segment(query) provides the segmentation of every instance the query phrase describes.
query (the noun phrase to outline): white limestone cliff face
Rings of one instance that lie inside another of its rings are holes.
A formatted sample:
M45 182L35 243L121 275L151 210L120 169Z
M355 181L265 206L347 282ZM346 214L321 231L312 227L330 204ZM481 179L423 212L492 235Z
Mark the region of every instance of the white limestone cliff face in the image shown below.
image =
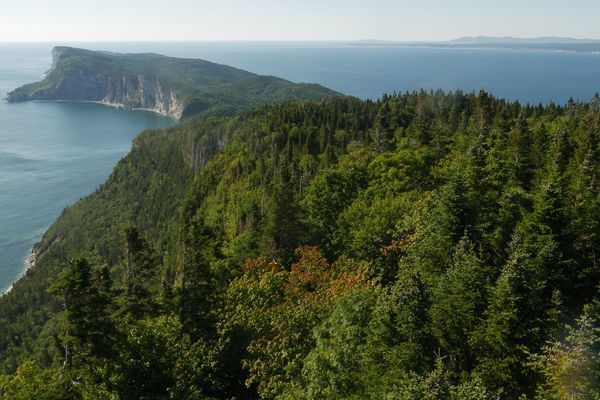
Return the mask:
M164 115L181 118L186 106L174 92L153 78L149 78L143 75L133 76L107 76L91 70L83 69L75 69L67 72L55 86L37 91L30 95L17 91L9 93L7 100L13 102L32 100L54 100L87 101L99 102L120 108L135 109L146 109ZM60 49L53 54L53 69L57 65L61 58Z
M52 51L52 64L50 69L47 73L51 72L51 71L57 67L60 60L64 52L64 48L60 47L54 47Z
M142 75L135 77L109 77L104 84L99 85L104 86L102 91L103 97L98 101L119 107L139 109L147 109L162 114L180 118L184 110L185 106L172 91L163 87L159 81L149 79Z

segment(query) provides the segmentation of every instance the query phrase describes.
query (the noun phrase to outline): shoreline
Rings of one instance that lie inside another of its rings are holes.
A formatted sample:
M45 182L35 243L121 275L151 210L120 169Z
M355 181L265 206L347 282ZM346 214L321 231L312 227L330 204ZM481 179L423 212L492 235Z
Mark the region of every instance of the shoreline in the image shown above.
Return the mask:
M176 116L168 113L164 113L148 108L131 108L127 107L122 104L118 103L113 103L105 101L84 100L80 100L48 99L47 100L41 99L26 100L28 101L37 102L54 102L77 103L84 103L97 104L107 106L116 109L120 110L133 111L139 111L148 112L165 117L170 118L176 121L181 120ZM8 100L4 98L3 100L8 102Z
M4 93L0 98L0 101L7 103L41 102L54 102L77 103L85 103L96 104L110 107L116 109L120 110L133 111L140 111L152 113L161 116L169 118L179 122L181 118L175 115L167 113L160 112L150 108L133 108L127 107L120 103L112 103L107 101L101 100L97 101L93 100L77 100L55 99L30 99L23 101L11 102L8 98L8 93Z
M181 120L177 117L168 113L164 113L148 108L131 108L127 107L122 104L118 103L113 103L106 101L82 101L87 103L99 104L111 107L117 109L131 111L139 111L150 112L162 116L172 118L176 120Z
M483 44L457 44L435 43L405 43L383 42L381 43L346 43L347 46L366 47L375 47L389 48L398 47L411 48L434 49L459 50L502 50L525 51L556 52L560 52L580 54L600 55L600 50L587 48L583 49L564 47L557 46L553 47L546 47L527 44L520 45L504 44L491 45Z
M0 296L1 297L11 292L15 285L18 281L25 277L28 271L35 266L39 253L33 247L27 257L24 260L23 267L24 267L18 278L14 280L12 284L5 290L4 290Z
M117 109L131 111L140 111L147 112L164 117L172 119L176 123L181 120L175 116L166 113L162 113L152 109L144 108L128 108L121 104L113 103L103 101L65 100L58 99L54 100L29 100L27 101L40 102L56 102L79 103L88 103L97 104ZM34 245L26 256L23 261L22 268L18 275L8 287L0 292L0 297L6 295L12 291L16 283L25 277L30 269L34 267L38 258L39 254L36 250L36 245ZM10 103L4 96L0 97L0 102ZM38 240L41 240L41 236Z

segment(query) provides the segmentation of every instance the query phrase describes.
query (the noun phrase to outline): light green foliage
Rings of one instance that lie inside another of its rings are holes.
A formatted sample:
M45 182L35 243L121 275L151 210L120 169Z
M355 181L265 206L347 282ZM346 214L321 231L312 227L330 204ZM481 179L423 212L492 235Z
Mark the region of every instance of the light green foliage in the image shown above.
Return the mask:
M20 365L17 369L14 375L6 376L0 376L0 399L7 400L29 400L33 399L44 400L65 400L71 398L68 394L64 393L63 388L64 382L61 382L60 370L53 368L49 368L45 369L41 368L33 361L28 361Z
M595 322L589 314L589 309L584 313L577 321L577 325L573 327L567 327L567 335L562 341L556 341L544 346L542 353L532 355L533 366L544 375L546 381L538 387L537 399L557 400L578 398L595 399L600 399L600 355L597 350L600 339L600 331L596 326Z
M320 399L359 398L368 394L364 391L365 386L370 387L368 380L374 377L366 373L363 368L363 355L367 333L367 327L377 296L370 290L352 290L340 299L328 318L314 331L315 341L315 347L306 358L302 372L302 378L299 382L297 391L290 390L288 397L293 398Z

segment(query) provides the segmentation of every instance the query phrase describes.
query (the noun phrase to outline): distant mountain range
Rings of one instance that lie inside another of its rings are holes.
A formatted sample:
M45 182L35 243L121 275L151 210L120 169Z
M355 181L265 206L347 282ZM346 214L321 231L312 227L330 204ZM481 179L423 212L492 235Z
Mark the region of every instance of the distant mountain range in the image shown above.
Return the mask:
M556 44L566 44L570 45L577 44L600 44L600 39L583 39L567 37L557 37L551 36L528 38L505 36L500 37L490 36L466 36L448 41L394 41L371 39L366 39L353 41L349 44L368 45L407 45L426 44L449 45L487 45L510 44L524 45L527 44L541 45Z
M360 40L349 43L350 45L363 46L403 46L449 48L484 48L507 49L526 49L554 51L566 51L588 53L600 53L600 39L581 39L565 37L551 37L523 38L515 37L468 36L448 41L394 41L372 40Z
M515 37L507 36L503 37L481 36L467 36L452 40L446 43L462 45L467 44L471 45L476 44L581 44L600 43L600 40L590 39L581 39L566 37L554 37L550 36L546 37L526 38Z

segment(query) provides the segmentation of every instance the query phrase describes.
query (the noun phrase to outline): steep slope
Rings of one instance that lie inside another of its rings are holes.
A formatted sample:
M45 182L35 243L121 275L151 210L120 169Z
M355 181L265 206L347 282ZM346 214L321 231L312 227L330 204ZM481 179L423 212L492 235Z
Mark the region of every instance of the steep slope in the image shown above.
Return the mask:
M452 94L419 92L363 102L348 97L273 105L230 118L203 117L167 131L143 134L100 191L65 211L39 247L40 263L0 304L0 343L6 369L30 357L13 376L0 376L0 393L9 398L29 398L25 394L60 392L81 399L92 393L98 398L271 399L405 398L418 399L561 398L575 390L587 399L599 396L597 344L600 340L597 256L600 207L600 101L531 107L492 98L486 94ZM129 228L124 238L118 226L136 224L145 241ZM68 264L66 259L82 252L92 254ZM52 283L53 298L44 291Z
M7 101L18 102L33 100L55 100L94 101L127 108L142 108L178 118L199 114L232 114L238 111L269 102L293 98L314 99L337 93L318 85L293 83L276 77L258 75L231 67L202 60L174 58L155 54L121 54L64 47L55 47L53 51L52 67L42 82L25 85L8 94Z
M6 328L0 335L0 351L3 369L13 369L19 360L51 344L52 337L44 336L44 325L50 316L60 310L60 306L46 290L61 272L70 259L77 254L84 254L104 260L113 267L122 259L122 232L125 227L133 224L153 240L166 264L174 264L177 258L178 210L197 170L228 142L223 130L223 117L213 117L193 118L169 129L145 131L134 140L131 151L115 167L108 180L93 193L65 209L55 223L49 228L35 248L38 255L35 267L28 270L25 276L16 282L10 293L0 297L0 319ZM45 358L46 348L37 357ZM34 345L35 340L42 340L43 345Z
M0 317L7 328L0 334L0 350L3 367L13 369L18 361L32 353L35 339L42 332L42 340L53 340L43 336L44 323L59 308L47 291L49 282L55 278L74 254L92 254L114 264L122 258L121 235L124 225L135 224L152 237L164 258L172 263L177 256L176 249L178 207L196 171L226 143L226 137L220 137L220 128L213 131L212 126L222 127L220 115L246 110L262 103L301 98L315 99L330 96L336 93L318 85L293 83L274 77L260 76L241 70L200 60L189 60L166 57L154 54L117 54L58 47L53 52L54 58L52 68L42 82L21 87L10 94L9 101L23 101L39 99L58 99L103 101L125 106L151 108L155 111L183 117L201 114L212 118L190 118L170 130L145 132L135 139L130 153L119 162L109 180L94 193L65 210L57 221L50 227L36 247L39 255L36 266L28 271L25 278L17 282L12 293L0 298ZM49 356L37 354L42 358Z

